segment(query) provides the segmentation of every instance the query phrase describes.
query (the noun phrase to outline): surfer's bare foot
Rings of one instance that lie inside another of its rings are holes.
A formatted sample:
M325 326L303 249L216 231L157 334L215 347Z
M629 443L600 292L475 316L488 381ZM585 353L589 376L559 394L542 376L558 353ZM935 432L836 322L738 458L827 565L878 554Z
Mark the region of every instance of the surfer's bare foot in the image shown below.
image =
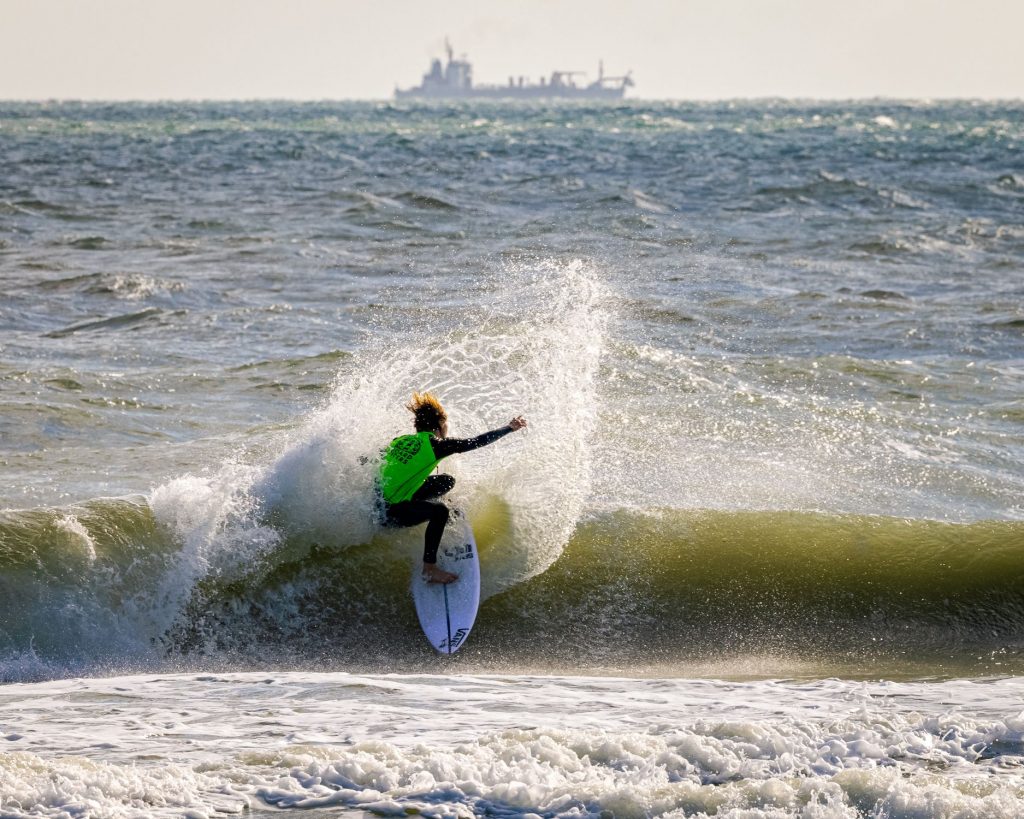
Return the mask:
M436 564L430 564L424 563L422 573L425 580L429 583L449 584L458 579L458 575L451 573L439 568Z

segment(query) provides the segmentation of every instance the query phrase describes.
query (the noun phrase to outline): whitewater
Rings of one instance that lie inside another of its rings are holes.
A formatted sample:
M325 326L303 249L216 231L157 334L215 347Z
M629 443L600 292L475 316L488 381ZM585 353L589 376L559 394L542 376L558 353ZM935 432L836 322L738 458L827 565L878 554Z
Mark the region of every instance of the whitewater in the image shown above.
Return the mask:
M629 103L620 105L154 104L0 103L0 688L0 817L277 815L283 810L436 816L1009 817L1024 813L1024 411L1022 107L1016 103ZM445 462L478 541L484 592L476 628L458 656L438 658L420 633L408 588L423 532L379 527L373 487L380 447L409 429L408 396L426 388L443 398L455 436L473 435L525 414L529 430Z
M1005 716L1005 703L1022 695L1021 682L857 683L832 680L815 683L565 677L249 673L114 678L7 686L0 695L0 720L20 711L39 721L26 750L4 754L6 812L55 815L156 816L275 815L274 809L370 812L375 815L624 816L672 815L850 817L864 816L1014 816L1020 812L1020 767L1010 757L1024 745L1024 716ZM948 700L973 701L972 715L949 712ZM40 754L37 747L63 745L63 755Z

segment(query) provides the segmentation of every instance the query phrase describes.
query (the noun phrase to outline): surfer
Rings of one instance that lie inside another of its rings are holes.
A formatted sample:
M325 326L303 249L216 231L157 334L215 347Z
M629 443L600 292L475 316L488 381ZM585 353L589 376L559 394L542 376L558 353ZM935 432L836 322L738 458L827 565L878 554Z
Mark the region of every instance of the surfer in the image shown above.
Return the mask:
M435 563L441 538L450 516L448 505L437 499L451 491L456 480L449 474L429 475L443 458L485 446L512 432L527 427L527 421L521 416L515 417L505 426L468 439L448 438L448 416L440 402L432 393L413 393L412 402L405 407L413 413L415 433L395 438L384 451L380 470L379 487L383 510L383 521L386 526L407 527L426 522L423 564L423 575L429 583L452 583L458 575L440 569Z

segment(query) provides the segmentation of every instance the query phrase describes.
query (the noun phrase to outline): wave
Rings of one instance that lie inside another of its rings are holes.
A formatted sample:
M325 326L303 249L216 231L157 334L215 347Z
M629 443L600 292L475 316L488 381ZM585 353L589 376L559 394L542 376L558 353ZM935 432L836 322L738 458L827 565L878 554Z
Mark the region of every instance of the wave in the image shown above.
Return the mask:
M44 334L48 338L61 338L79 332L85 331L130 329L164 316L181 316L185 314L185 310L169 311L154 307L150 307L142 310L101 319L87 321L67 326Z
M439 196L415 191L406 191L395 196L395 200L413 207L428 210L452 211L460 209L458 205L454 204Z
M109 248L112 243L112 241L106 237L99 235L87 235L89 236L69 237L61 240L58 244L82 250L99 250Z
M594 671L604 667L652 667L764 652L798 656L828 664L873 660L942 663L950 667L983 653L997 666L1007 651L1024 649L1024 523L990 521L967 525L894 519L769 512L619 512L597 516L580 527L550 569L491 596L482 607L473 643L475 659L510 670L518 668ZM406 593L411 563L420 541L378 538L342 553L320 543L304 558L280 564L251 582L213 584L191 602L187 616L169 639L178 650L246 651L250 640L352 663L409 661L422 656L422 642ZM497 501L477 519L483 575L493 574L510 547L508 509Z
M501 425L516 413L546 420L528 433L445 465L459 481L453 499L474 510L489 496L501 496L513 512L508 535L517 547L498 551L484 592L491 595L546 570L559 556L576 525L590 489L590 451L586 443L596 425L597 368L604 342L603 292L585 265L543 263L507 268L509 288L495 294L489 309L468 312L463 326L452 326L439 339L429 317L406 311L383 339L345 358L326 401L306 418L287 428L271 430L219 468L181 476L155 488L147 498L92 502L79 507L8 514L0 554L13 562L6 572L0 559L0 584L10 591L8 604L0 603L0 653L24 670L26 656L38 659L44 677L54 664L137 662L195 650L198 638L218 649L238 643L229 624L211 633L199 621L216 622L226 593L247 594L297 561L310 561L323 544L354 562L381 535L374 521L374 459L382 445L410 426L404 406L413 390L431 389L441 395L450 411L455 434L472 434ZM280 646L302 657L306 649L301 640ZM420 536L405 532L407 545Z
M132 273L120 273L98 272L42 280L35 285L40 289L53 292L69 291L86 295L110 296L115 298L133 301L144 299L156 294L167 293L179 293L187 289L184 283Z
M491 496L470 507L488 590L471 643L455 663L460 669L585 672L689 669L737 657L774 656L828 673L963 673L1007 673L1024 667L1024 522L993 521L965 524L809 513L627 510L592 515L579 525L550 567L530 575L517 548L515 512L505 500ZM7 679L101 666L294 665L386 670L429 668L435 661L419 630L408 591L411 569L421 549L422 532L373 530L363 542L306 531L259 543L257 529L235 533L235 547L247 557L232 564L196 557L196 543L182 543L166 530L143 499L101 500L73 509L7 513L0 524L0 650Z

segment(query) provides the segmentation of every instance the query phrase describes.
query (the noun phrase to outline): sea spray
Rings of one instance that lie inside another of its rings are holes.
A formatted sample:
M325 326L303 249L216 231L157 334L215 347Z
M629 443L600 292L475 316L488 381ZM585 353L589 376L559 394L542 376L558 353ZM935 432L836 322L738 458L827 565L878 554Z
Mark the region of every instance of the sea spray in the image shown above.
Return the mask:
M572 533L590 490L591 437L596 419L597 376L607 321L604 292L592 267L579 262L508 265L486 315L474 314L472 325L441 328L428 321L396 327L393 343L359 352L337 376L329 401L292 433L281 455L263 471L250 490L260 512L286 532L294 543L304 540L339 549L367 542L378 529L374 482L380 450L394 437L412 429L405 407L413 390L432 390L442 399L451 417L451 435L467 437L504 424L514 414L525 414L532 424L527 432L441 465L459 479L452 500L465 506L471 517L498 500L508 512L509 524L484 557L484 598L543 570L555 560Z
M434 390L450 412L453 435L471 435L501 425L518 412L531 419L530 432L442 465L459 479L451 499L484 522L502 520L481 535L484 599L543 571L556 560L573 532L590 489L590 437L595 426L598 369L607 321L605 294L592 268L577 261L509 264L486 314L473 314L471 326L440 327L429 321L396 324L391 343L358 352L339 373L326 403L283 437L279 454L264 465L228 464L213 478L186 477L153 491L155 517L174 529L183 542L181 569L173 577L177 588L196 590L169 639L171 645L239 650L253 632L250 617L283 635L293 635L300 650L311 622L317 634L334 617L333 630L343 643L382 637L396 621L392 611L421 548L420 534L381 529L374 484L380 448L411 427L405 407L413 390ZM344 581L321 562L326 559L343 566ZM314 550L321 554L308 574L302 563ZM400 632L383 641L392 645L408 642ZM352 578L365 580L362 593L348 586ZM225 598L222 591L237 581L242 586ZM227 598L249 602L224 608ZM244 572L236 578L229 566ZM298 613L308 609L311 621Z

